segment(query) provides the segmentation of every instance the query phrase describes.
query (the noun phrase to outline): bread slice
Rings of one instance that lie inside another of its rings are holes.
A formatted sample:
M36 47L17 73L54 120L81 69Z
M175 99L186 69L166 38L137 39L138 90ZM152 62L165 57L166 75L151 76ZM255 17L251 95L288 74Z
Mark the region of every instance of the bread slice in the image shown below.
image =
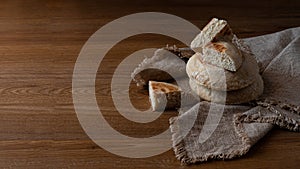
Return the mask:
M163 82L149 81L149 97L151 105L153 111L167 109L175 109L179 108L183 109L187 109L192 105L196 104L200 101L199 96L196 95L192 90L189 85L189 78L187 77L185 78L180 79L177 81L181 86L179 87L176 85L168 83Z
M251 55L243 52L244 60L240 68L235 72L229 71L219 67L202 62L203 55L197 53L191 57L188 62L186 67L186 71L189 77L190 78L200 85L202 85L210 89L216 90L227 91L236 90L247 87L254 82L255 78L259 72L258 65L256 59ZM225 73L225 79L223 76Z
M227 22L228 21L222 20L220 20L216 18L213 18L193 40L190 45L191 49L195 51L196 52L202 53L203 48L208 44L211 42L222 41L226 40L227 41L231 41L233 37L233 35L232 31Z
M226 104L237 104L246 103L256 99L263 93L264 86L263 81L260 75L258 74L256 75L254 83L249 86L239 90L227 91L222 91L212 90L196 83L194 80L190 79L190 86L194 92L198 95L203 99L208 101L212 101L218 103L224 103L224 100Z
M151 105L153 111L159 110L179 108L180 106L180 102L181 90L178 86L168 83L163 82L149 81L149 97Z
M218 42L214 42L210 43L203 48L203 54L202 61L225 69L231 71L237 71L241 66L243 61L243 57L241 51L233 44L230 42L220 41Z

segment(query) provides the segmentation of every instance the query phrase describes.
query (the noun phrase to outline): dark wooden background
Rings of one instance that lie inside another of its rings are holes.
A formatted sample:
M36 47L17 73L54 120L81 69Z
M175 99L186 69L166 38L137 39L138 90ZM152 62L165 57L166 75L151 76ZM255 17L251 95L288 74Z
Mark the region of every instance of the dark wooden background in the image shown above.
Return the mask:
M0 128L0 168L299 168L300 154L300 134L279 129L274 129L254 147L250 151L247 155L236 160L224 161L213 161L198 165L188 166L182 166L175 158L172 150L151 158L133 159L116 156L99 147L89 139L81 127L77 119L72 102L72 75L75 61L83 45L94 32L110 21L128 14L150 11L170 13L186 19L201 28L213 17L218 17L227 19L235 33L240 37L250 37L278 31L293 27L300 26L300 0L248 1L229 1L195 0L190 2L177 0L157 1L142 1L138 0L128 1L115 0L105 1L74 1L28 0L24 1L2 0L0 4ZM152 47L161 47L167 44L181 44L175 40L164 36L147 34L135 36L122 41L113 48L107 55L101 65L98 72L96 87L98 103L101 104L101 109L110 125L123 134L134 137L146 137L158 134L168 128L168 118L177 114L174 112L168 112L155 121L147 124L139 124L131 122L121 117L115 109L110 94L110 84L112 75L117 65L127 56L137 50ZM144 110L149 107L146 91L138 89L132 85L130 94L132 103L139 109Z

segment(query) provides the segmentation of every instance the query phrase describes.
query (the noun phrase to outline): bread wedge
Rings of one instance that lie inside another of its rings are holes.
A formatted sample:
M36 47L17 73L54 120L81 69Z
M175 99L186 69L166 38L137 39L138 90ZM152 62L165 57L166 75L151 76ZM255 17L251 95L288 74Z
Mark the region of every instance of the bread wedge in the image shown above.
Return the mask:
M172 84L163 82L149 81L149 97L152 109L154 111L158 110L171 109L179 108L180 106L181 89L177 86Z
M218 41L220 42L214 42L210 43L203 48L203 54L202 61L206 63L220 67L233 72L237 71L241 66L243 61L243 57L242 53L235 45L230 42L222 41Z
M227 22L228 21L222 20L220 20L216 18L213 18L193 40L190 45L191 49L195 51L196 52L202 53L203 48L208 44L211 42L222 41L231 41L233 37L233 35L232 31Z
M187 78L183 78L178 81L181 85L182 89L179 87L177 85L163 82L149 81L149 98L151 105L153 111L168 109L186 108L199 102L199 96L196 95L192 90L189 85L189 79Z

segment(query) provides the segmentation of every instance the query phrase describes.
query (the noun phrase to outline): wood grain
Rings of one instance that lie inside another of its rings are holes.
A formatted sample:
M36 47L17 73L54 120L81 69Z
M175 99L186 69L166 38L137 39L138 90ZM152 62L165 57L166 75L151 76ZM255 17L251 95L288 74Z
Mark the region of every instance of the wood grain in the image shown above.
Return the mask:
M155 11L173 14L186 19L201 28L214 16L227 19L235 33L240 37L250 37L278 31L288 28L299 26L300 20L300 4L298 0L274 1L262 0L258 2L228 1L219 2L207 0L186 2L177 0L157 1L135 1L124 2L120 0L104 1L49 1L40 1L36 0L16 1L5 0L0 2L0 95L0 168L197 168L201 167L210 168L298 168L300 149L299 134L278 129L274 129L263 139L245 156L236 160L224 161L213 161L198 165L188 166L182 166L175 158L172 150L150 158L133 159L116 156L104 150L91 141L80 126L74 110L72 98L72 75L75 62L82 47L89 37L97 30L110 21L125 15L138 12ZM177 41L168 37L157 35L147 34L132 37L124 40L111 49L101 64L97 75L96 88L97 100L106 119L110 125L123 134L134 137L148 137L160 133L168 128L168 119L177 114L173 112L168 112L155 121L145 124L140 124L132 122L119 115L112 102L110 90L110 83L114 70L125 57L137 50L152 47L161 47L167 44L181 44ZM147 92L132 85L130 91L131 102L139 109L144 110L149 107ZM89 92L84 90L78 92Z

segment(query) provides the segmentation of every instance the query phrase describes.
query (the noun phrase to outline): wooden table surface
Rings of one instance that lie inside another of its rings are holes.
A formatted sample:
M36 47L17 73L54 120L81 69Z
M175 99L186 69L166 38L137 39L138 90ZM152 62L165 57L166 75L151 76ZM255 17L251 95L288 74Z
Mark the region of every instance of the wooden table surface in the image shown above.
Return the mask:
M211 17L219 17L227 19L235 33L240 37L250 37L278 31L293 27L300 26L300 0L271 1L261 0L257 2L250 1L244 2L236 0L232 2L224 1L201 0L188 2L176 0L158 1L143 1L135 0L126 2L121 0L99 1L50 1L29 0L23 1L4 0L0 2L0 126L0 168L299 168L300 154L300 134L275 128L271 132L252 148L248 154L238 159L227 161L213 161L197 165L183 166L176 159L172 150L153 157L136 159L122 157L112 154L96 145L85 133L79 123L74 109L72 97L72 75L75 62L83 45L94 32L109 22L122 16L138 12L163 12L173 14L188 20L201 28L208 22ZM131 37L119 43L110 50L101 64L97 74L96 87L97 100L106 119L113 128L123 134L133 137L147 137L158 134L168 128L168 119L177 113L170 112L163 115L155 121L145 124L140 124L129 121L120 115L114 107L110 92L110 85L113 72L120 62L127 56L137 50L153 47L159 48L168 44L181 44L172 38L159 35L146 34ZM141 110L146 110L149 106L146 90L141 90L132 85L130 92L131 100L134 106Z

